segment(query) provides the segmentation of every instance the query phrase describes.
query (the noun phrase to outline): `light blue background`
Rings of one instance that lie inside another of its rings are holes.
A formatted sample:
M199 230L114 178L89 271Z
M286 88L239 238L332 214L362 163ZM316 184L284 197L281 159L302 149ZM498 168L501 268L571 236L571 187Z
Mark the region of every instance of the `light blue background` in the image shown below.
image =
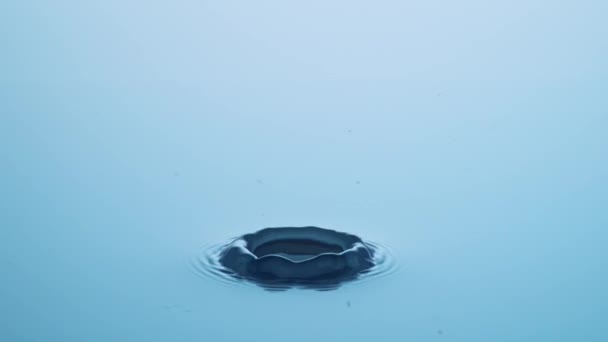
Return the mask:
M469 341L605 341L608 312L608 232L608 44L607 1L572 1L332 1L29 1L6 0L0 3L0 252L2 258L0 341ZM392 276L330 292L298 291L271 294L255 287L232 286L193 275L186 260L205 245L266 226L316 225L348 231L393 247L401 269Z

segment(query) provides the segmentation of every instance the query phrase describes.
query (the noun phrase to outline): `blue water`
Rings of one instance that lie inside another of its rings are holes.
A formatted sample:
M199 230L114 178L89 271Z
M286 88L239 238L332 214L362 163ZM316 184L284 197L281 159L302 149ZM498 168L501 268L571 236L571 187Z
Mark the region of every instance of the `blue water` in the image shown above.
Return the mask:
M4 1L0 5L0 252L3 267L0 284L0 341L541 341L607 341L608 273L608 95L608 2L596 0L432 1L166 1ZM276 293L195 273L190 261L209 246L266 227L309 225L338 229L391 248L395 271L367 281L349 283L334 291L292 290Z

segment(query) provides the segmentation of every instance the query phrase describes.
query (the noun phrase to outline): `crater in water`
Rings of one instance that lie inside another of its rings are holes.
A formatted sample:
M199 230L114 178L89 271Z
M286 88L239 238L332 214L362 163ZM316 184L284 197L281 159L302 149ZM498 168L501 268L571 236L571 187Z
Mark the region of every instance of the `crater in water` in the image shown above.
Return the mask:
M210 248L205 258L194 264L197 270L218 275L222 275L224 279L254 283L270 290L279 290L295 287L323 290L335 289L343 283L381 272L391 268L386 266L386 255L377 244L366 242L354 235L333 230L310 226L308 227L291 227L267 228L234 239L226 244Z

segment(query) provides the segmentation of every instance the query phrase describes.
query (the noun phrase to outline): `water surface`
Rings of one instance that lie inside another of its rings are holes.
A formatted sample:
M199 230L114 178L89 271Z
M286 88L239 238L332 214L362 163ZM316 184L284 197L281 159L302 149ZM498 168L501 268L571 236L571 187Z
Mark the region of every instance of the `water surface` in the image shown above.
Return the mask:
M312 1L296 3L275 1L79 1L29 2L10 0L0 3L0 255L4 265L0 291L3 305L1 341L441 341L606 341L607 263L608 128L606 1L425 1ZM207 247L265 226L330 226L391 248L397 270L384 277L348 284L333 291L293 290L274 292L194 273L190 261Z

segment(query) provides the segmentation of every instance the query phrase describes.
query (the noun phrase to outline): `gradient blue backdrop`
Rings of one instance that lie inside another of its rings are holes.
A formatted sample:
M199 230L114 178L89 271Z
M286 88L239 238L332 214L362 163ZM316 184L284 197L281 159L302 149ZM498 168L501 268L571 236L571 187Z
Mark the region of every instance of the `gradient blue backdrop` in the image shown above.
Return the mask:
M230 1L29 1L5 0L0 3L0 253L2 259L0 333L1 341L268 341L605 341L608 312L608 207L608 2L599 0L429 1ZM254 287L230 286L194 275L186 261L204 245L266 226L317 225L344 230L392 246L401 269L392 276L330 292L298 291L271 294Z

